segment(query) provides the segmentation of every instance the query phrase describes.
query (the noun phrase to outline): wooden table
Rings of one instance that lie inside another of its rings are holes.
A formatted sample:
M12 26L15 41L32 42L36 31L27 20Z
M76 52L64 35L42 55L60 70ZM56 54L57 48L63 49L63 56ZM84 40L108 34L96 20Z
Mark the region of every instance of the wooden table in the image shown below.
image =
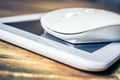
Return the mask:
M33 52L26 50L22 48L6 42L1 40L0 41L0 80L120 80L120 70L119 68L120 64L120 60L117 62L107 70L102 72L88 72L76 69L53 60L37 54ZM61 1L59 0L55 2L52 2L49 0L45 2L44 0L1 0L0 3L0 15L1 17L8 16L18 15L34 13L45 12L60 8L71 7L93 7L102 8L111 9L111 8L103 6L98 6L100 5L90 3L82 2L76 2L65 0L67 1Z

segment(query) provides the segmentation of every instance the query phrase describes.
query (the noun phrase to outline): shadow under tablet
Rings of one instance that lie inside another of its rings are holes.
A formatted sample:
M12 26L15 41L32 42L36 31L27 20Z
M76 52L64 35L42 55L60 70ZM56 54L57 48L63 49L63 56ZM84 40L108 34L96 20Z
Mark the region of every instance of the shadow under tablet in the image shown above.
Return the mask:
M90 44L92 43L88 44L73 44L65 41L53 36L46 32L44 30L41 25L39 20L35 20L37 21L28 21L20 22L8 23L4 23L6 24L14 27L17 28L21 29L28 32L32 33L36 35L42 36L49 39L56 41L69 46L74 47L78 49L82 49L83 50L91 53L103 47L108 44L109 44L109 42L107 43L98 43Z

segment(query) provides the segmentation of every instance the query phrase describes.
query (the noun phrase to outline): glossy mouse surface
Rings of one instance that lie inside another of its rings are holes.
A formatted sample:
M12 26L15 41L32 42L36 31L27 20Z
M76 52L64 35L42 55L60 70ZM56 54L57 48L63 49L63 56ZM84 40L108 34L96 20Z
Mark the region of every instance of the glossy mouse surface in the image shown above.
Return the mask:
M52 35L69 42L72 43L91 43L102 42L119 41L120 39L120 35L119 37L120 31L120 15L116 13L109 11L99 9L87 8L68 8L64 9L61 9L50 12L45 14L41 19L41 23L43 27L48 33L52 34Z

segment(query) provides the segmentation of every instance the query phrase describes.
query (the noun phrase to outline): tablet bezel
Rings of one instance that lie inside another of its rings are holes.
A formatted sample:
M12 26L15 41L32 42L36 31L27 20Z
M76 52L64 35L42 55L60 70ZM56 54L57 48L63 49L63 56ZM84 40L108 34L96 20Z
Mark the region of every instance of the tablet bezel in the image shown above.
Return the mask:
M41 14L37 13L39 14L33 14L21 16L15 16L3 18L0 19L0 39L1 39L14 44L20 46L29 50L31 50L40 54L51 58L56 60L74 67L77 68L90 71L101 71L106 69L116 61L119 59L120 55L120 42L114 42L107 45L98 50L94 51L92 54L86 51L82 50L79 49L79 50L72 47L67 46L63 44L53 41L52 40L37 36L37 35L21 30L17 28L13 28L12 26L6 25L3 23L17 22L26 21L39 20L40 18L43 14L39 13ZM55 52L56 53L60 53L60 55L56 54L52 54ZM38 47L41 47L42 45L42 49L38 49ZM26 43L30 42L29 43L31 44L24 44ZM49 54L44 54L44 53L48 53ZM50 48L51 52L49 51ZM79 62L83 61L82 62L82 63ZM18 39L20 40L15 40ZM53 46L56 45L55 47ZM48 49L48 52L45 51L47 51Z

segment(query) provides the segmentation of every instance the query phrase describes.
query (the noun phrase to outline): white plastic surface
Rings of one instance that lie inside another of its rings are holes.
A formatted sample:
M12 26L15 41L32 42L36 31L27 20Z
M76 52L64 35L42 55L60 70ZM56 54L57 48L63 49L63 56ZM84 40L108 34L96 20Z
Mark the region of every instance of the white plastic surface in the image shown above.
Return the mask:
M53 11L45 14L41 19L41 23L44 29L49 33L66 41L73 43L85 43L102 42L116 41L120 40L120 36L117 35L120 34L120 15L116 13L110 11L97 9L89 8L65 8L67 9L62 9ZM117 25L118 27L113 27ZM110 29L108 28L105 27L110 27ZM111 36L107 35L110 34ZM114 37L115 35L115 39ZM115 28L117 29L114 29ZM104 30L105 29L107 30Z

